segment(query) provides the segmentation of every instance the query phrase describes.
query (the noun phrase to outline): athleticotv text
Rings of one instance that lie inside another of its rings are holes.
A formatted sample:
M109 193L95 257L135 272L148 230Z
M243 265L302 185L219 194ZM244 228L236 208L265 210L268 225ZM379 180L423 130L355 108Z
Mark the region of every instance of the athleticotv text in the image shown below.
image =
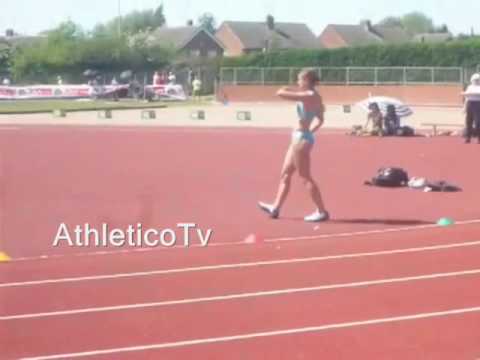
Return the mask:
M196 223L178 223L174 228L160 229L144 228L142 224L130 225L123 229L117 228L110 228L109 224L103 223L98 229L87 223L70 227L66 223L61 223L58 228L53 243L53 247L65 246L74 247L122 247L126 246L133 247L185 247L196 246L207 247L212 239L213 233L213 229L201 229Z

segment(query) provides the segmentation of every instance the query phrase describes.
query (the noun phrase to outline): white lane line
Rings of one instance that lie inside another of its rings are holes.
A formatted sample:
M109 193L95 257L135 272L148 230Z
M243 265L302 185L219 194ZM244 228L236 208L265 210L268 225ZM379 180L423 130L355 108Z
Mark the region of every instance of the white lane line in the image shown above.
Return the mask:
M324 291L348 288L357 288L420 281L451 278L480 275L480 269L476 269L459 272L442 273L405 277L356 282L339 284L323 285L314 287L296 288L235 294L198 298L192 298L159 302L134 304L103 307L98 307L50 312L23 314L0 316L0 321L5 321L55 317L108 312L150 308L191 304L228 301L233 300L286 295Z
M470 242L441 245L423 247L389 250L373 252L353 253L317 257L297 258L279 260L239 263L181 268L166 269L140 272L122 273L90 276L40 280L19 282L0 283L0 289L5 288L22 287L48 285L56 284L106 280L155 276L197 272L227 270L228 269L239 269L270 266L320 262L336 260L354 259L366 257L385 256L399 254L415 253L446 250L453 249L474 247L480 245L480 240L474 242Z
M410 232L418 230L441 228L438 224L430 224L428 225L421 225L406 227L401 227L353 232L322 234L306 236L298 236L266 239L265 243L271 243L288 242L308 240L319 240L361 236L372 235L379 235L391 233L406 232ZM149 248L109 251L93 252L70 254L42 255L38 256L14 258L9 263L52 260L77 257L84 258L98 256L110 256L122 254L141 253L148 253L160 251L173 250L177 249L184 250L184 246L179 246L168 248ZM238 246L253 246L243 241L225 242L210 243L206 248L199 244L190 245L190 248L200 248L202 249ZM474 220L458 221L451 227L466 225L480 224L480 218Z
M171 250L185 250L185 246L174 246L168 248L164 247L152 248L141 248L118 250L89 252L69 254L40 255L38 256L13 258L9 263L15 263L35 261L56 260L70 258L84 258L102 256L110 256L140 253L150 253ZM193 248L205 249L215 247L222 247L243 246L248 245L243 241L238 241L236 242L224 242L210 243L207 248L199 244L193 244L188 247Z
M393 228L385 229L371 230L356 232L351 232L332 234L314 235L310 236L288 237L271 239L267 239L266 242L270 242L274 243L279 242L293 241L306 240L317 240L328 238L332 238L353 237L357 236L370 235L391 233L411 231L427 229L440 228L440 226L436 224L429 224L425 225L419 225L407 227ZM475 220L470 220L457 222L454 226L457 225L465 225L480 224L480 218Z
M351 328L385 324L427 319L455 316L476 313L480 312L480 307L471 307L438 312L420 313L402 316L383 318L352 322L338 323L316 326L264 332L260 332L238 335L221 337L197 339L166 343L161 343L148 345L106 349L82 352L40 356L25 358L22 360L43 360L66 359L125 353L141 352L142 351L166 349L186 347L209 344L223 343L249 340L259 338L263 338L312 333L323 332L331 330Z

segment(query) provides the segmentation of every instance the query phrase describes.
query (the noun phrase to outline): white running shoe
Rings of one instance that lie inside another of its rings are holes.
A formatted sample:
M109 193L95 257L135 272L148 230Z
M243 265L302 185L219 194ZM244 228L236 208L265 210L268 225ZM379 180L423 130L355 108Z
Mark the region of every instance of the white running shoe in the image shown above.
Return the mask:
M274 208L273 205L267 204L262 202L258 202L258 205L260 209L268 214L273 219L277 219L279 216L279 210Z
M304 218L305 222L324 222L330 220L330 216L328 212L326 211L321 212L317 210L316 212Z

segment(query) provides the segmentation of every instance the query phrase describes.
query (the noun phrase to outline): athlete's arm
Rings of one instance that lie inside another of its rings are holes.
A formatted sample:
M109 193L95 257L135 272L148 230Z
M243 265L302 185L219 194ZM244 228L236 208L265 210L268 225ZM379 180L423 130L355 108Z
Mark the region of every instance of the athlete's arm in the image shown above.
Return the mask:
M297 91L293 89L287 87L283 87L277 92L277 96L278 96L284 99L298 101L304 101L313 96L314 92L310 90L306 91Z
M322 105L322 108L318 113L316 118L317 122L311 129L311 132L315 132L323 126L324 122L324 108Z

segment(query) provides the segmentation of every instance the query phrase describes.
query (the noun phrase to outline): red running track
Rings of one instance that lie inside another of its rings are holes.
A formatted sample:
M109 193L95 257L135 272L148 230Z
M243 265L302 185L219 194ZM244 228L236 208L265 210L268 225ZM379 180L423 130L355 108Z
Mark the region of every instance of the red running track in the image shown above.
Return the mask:
M479 342L480 266L478 259L480 244L476 242L447 248L460 243L449 241L428 250L423 247L408 253L391 253L405 248L394 249L386 246L385 254L360 255L356 258L345 257L329 260L267 265L248 268L216 269L139 277L135 279L108 279L77 282L67 281L55 284L17 284L10 287L4 283L0 290L1 297L8 300L0 318L5 330L2 339L8 344L3 353L6 359L34 356L114 349L108 356L89 356L89 358L105 358L220 359L227 354L239 359L243 356L254 359L275 358L338 358L354 356L361 359L375 358L410 359L423 358L448 359L454 353L461 359L475 356L480 350ZM164 346L170 342L180 346L147 351L142 348L124 354L120 349L149 345ZM196 339L217 339L216 343L194 345L178 343ZM252 335L253 338L219 342L223 337ZM287 331L287 333L256 338L261 332ZM402 318L414 315L427 316L433 313L441 313L434 316L412 320ZM449 314L458 309L478 309L464 314ZM303 334L288 333L292 331L301 331L310 327L321 327ZM322 252L326 244L314 240L318 252ZM328 329L330 324L347 324L344 328ZM99 307L121 305L120 309L99 309ZM312 254L304 253L303 257L294 256L296 260L310 258ZM183 304L163 302L173 300L189 300ZM362 324L380 318L379 324ZM281 293L264 293L280 289ZM225 298L236 294L244 297ZM89 307L84 313L75 313ZM67 311L60 315L54 311ZM118 261L115 255L110 261ZM68 354L62 358L74 358Z
M478 186L480 174L470 162L479 157L477 145L464 146L459 138L360 138L337 135L320 135L313 156L313 172L323 190L327 205L334 218L332 222L323 226L316 232L302 221L303 216L312 211L312 205L301 185L296 182L283 213L283 221L271 222L255 209L258 199L271 200L276 192L280 167L290 138L287 130L220 129L118 128L27 127L0 133L2 204L4 210L2 248L14 258L96 251L92 248L69 248L64 241L57 249L52 245L60 223L66 222L70 227L87 222L94 226L106 222L112 227L140 222L146 227L171 228L180 222L195 222L203 229L214 229L212 243L242 241L249 233L260 233L267 238L359 231L435 223L441 217L448 216L460 220L480 219ZM382 190L363 186L364 180L370 179L380 166L394 165L406 168L412 176L448 180L461 186L466 191L454 194L430 194L409 190Z
M471 170L467 160L475 155L476 147L464 147L455 139L360 139L331 135L321 136L315 152L315 170L336 219L316 230L298 220L311 206L299 190L292 193L283 221L271 222L253 209L256 199L271 197L288 134L282 131L239 130L103 129L31 128L0 134L3 154L3 199L6 206L4 248L16 258L33 257L0 266L0 337L3 343L0 358L13 359L22 357L75 358L73 353L99 359L398 359L476 359L480 357L480 252L479 225L475 222L443 229L429 226L439 217L448 215L462 221L480 218L476 205L480 196L475 190L479 174ZM214 247L99 254L93 249L52 249L49 242L58 221L110 221L118 225L138 220L163 227L177 223L181 217L215 229ZM457 194L426 194L409 190L389 191L367 188L361 185L380 165L395 164L406 167L415 175L452 179L466 190ZM253 245L240 244L246 233L261 232L272 242ZM152 197L159 200L152 205L141 203ZM51 256L43 260L31 259L42 255Z

